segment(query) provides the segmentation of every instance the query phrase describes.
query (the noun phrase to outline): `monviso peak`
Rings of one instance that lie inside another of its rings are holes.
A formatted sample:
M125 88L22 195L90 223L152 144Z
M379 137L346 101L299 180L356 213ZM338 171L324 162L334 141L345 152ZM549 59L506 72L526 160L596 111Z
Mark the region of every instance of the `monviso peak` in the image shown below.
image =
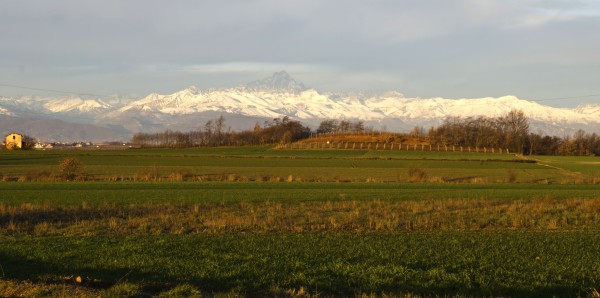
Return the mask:
M251 82L245 85L244 87L249 90L254 91L278 92L291 93L299 93L308 89L304 84L295 80L285 71L281 71L275 73L271 76L264 79Z

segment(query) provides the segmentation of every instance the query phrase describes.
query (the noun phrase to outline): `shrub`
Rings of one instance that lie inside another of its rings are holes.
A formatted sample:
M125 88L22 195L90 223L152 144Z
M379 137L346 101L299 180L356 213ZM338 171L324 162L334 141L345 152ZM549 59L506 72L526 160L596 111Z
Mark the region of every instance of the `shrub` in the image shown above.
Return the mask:
M83 166L77 159L72 157L69 157L62 160L59 166L60 171L62 178L68 181L72 181L76 179L82 179L85 175Z

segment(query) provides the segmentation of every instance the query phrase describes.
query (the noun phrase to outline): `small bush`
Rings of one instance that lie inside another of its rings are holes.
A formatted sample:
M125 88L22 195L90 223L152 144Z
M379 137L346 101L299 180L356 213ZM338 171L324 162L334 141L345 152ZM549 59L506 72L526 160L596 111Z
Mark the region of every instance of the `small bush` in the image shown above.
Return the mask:
M69 157L62 160L59 166L59 168L62 178L68 181L72 181L78 179L82 179L85 175L83 166L77 159L72 157Z

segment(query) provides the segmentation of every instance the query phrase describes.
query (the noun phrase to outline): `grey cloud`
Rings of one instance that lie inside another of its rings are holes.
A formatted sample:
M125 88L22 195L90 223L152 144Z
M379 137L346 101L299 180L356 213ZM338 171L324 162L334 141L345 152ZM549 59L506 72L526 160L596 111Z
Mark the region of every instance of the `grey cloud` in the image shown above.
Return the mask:
M73 0L39 1L5 1L0 4L0 34L4 38L0 51L0 79L23 85L36 84L57 86L71 90L70 85L103 91L114 89L139 93L175 90L190 85L201 87L238 85L246 80L255 80L271 71L286 70L306 83L320 89L397 90L413 96L443 96L447 97L492 96L509 94L542 96L559 92L577 94L582 87L577 78L577 68L585 78L600 79L596 67L600 55L596 53L600 6L591 1L497 0L483 1L473 0L369 1L352 0L310 1L241 0L233 1L181 1L131 0L83 1ZM558 72L567 69L575 78L540 76L540 72Z

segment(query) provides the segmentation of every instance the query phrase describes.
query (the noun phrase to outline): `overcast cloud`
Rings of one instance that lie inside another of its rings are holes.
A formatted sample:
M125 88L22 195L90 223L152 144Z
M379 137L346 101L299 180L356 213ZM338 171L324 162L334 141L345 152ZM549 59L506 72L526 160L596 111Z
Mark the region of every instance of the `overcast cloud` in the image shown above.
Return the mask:
M192 85L202 88L235 86L267 76L276 71L285 70L298 80L320 91L398 91L408 96L458 98L515 95L521 98L535 100L582 96L577 98L544 101L551 106L574 106L581 103L600 103L600 96L582 97L600 93L600 1L466 0L371 1L353 0L324 1L298 0L183 1L121 0L87 1L74 0L0 1L0 84L100 94L115 93L145 95L150 92L171 93ZM36 94L40 91L0 86L0 95Z

